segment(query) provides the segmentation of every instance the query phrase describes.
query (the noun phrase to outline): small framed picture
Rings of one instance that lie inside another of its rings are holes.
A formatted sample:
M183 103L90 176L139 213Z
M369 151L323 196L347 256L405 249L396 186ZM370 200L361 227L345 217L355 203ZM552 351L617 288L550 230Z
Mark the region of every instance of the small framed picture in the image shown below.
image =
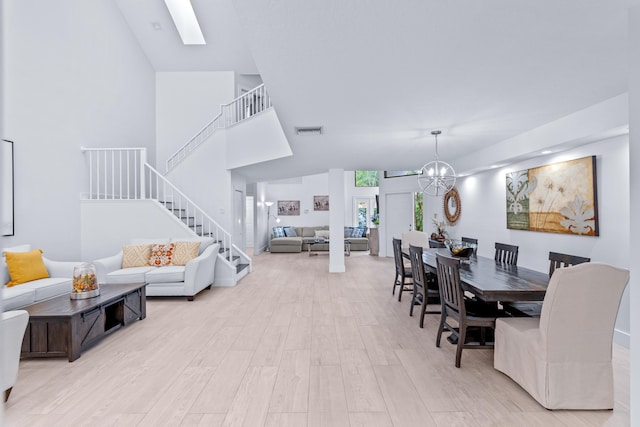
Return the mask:
M283 201L278 201L278 216L300 216L300 201L298 200L294 201L290 200Z
M329 196L314 196L314 211L328 211L329 209Z

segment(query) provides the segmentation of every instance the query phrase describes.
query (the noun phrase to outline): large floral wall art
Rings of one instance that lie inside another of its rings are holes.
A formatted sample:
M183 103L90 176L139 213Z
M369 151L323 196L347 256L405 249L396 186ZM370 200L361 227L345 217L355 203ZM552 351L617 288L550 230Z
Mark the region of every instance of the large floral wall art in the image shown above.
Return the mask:
M507 229L515 229L592 236L599 236L596 182L596 156L592 156L574 160L557 163L506 174Z

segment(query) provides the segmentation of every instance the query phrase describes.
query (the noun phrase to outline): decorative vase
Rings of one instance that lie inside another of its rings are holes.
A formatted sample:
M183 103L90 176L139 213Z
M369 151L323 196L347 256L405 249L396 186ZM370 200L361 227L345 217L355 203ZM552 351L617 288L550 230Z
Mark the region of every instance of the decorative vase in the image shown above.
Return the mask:
M90 263L84 263L74 267L73 278L73 288L69 298L74 299L85 299L94 297L100 295L99 286L94 265Z

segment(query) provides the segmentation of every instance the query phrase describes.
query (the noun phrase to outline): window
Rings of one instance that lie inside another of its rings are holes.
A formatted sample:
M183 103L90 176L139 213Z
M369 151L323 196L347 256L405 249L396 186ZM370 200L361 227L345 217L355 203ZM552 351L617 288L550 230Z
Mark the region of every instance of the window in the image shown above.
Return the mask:
M378 171L355 171L355 187L379 187L379 175Z

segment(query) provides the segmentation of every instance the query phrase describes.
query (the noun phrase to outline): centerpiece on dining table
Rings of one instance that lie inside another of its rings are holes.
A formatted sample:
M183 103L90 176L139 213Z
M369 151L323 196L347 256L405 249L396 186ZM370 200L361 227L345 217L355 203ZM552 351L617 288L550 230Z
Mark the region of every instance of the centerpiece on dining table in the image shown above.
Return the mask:
M451 239L447 239L444 243L447 248L451 254L455 257L460 258L467 259L473 254L475 249L474 245L458 240Z

